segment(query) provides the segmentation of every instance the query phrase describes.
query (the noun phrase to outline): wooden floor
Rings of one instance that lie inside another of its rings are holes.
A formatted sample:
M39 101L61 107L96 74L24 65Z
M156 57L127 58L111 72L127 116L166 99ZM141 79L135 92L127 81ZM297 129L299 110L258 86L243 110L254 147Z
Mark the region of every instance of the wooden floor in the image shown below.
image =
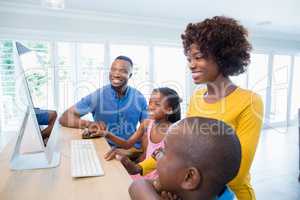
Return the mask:
M298 131L297 127L291 127L289 128L279 128L264 130L260 142L251 172L252 176L252 183L256 192L257 200L300 200L300 183L298 182L299 168L299 154L298 143L299 145Z

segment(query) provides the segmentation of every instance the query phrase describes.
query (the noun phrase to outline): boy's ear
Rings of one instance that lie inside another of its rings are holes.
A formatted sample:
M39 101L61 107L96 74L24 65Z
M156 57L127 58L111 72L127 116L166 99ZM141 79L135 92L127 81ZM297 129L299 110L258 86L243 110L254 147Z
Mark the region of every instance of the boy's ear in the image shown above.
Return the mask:
M202 177L200 173L197 168L193 167L191 167L187 169L186 174L184 178L184 180L181 185L182 189L187 190L194 190L199 187L200 183L201 183Z

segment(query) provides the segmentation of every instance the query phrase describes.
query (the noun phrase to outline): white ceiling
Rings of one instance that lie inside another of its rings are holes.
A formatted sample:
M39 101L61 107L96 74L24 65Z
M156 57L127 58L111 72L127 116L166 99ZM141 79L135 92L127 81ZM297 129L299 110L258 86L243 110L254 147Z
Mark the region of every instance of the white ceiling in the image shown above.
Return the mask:
M103 13L108 14L129 16L136 17L142 17L151 19L178 22L178 24L185 24L192 21L197 21L216 15L227 15L238 19L249 28L259 34L269 33L280 34L278 33L288 36L296 37L300 36L300 0L250 0L246 1L240 0L126 0L65 0L65 10L96 13L102 14ZM41 5L41 0L0 0L0 2L14 2L20 4L37 5Z

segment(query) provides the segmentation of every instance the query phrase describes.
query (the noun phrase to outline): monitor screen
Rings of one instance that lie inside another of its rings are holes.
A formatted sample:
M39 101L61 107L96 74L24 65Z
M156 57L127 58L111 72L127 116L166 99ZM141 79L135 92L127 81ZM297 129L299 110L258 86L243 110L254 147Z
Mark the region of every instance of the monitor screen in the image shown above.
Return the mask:
M41 60L39 56L36 52L31 50L20 43L16 41L16 47L19 59L19 63L20 67L17 69L19 70L17 78L17 92L19 96L19 102L16 104L19 105L21 110L26 111L22 108L32 107L35 113L35 126L39 131L42 137L45 146L50 135L53 127L50 123L50 118L55 111L51 111L46 109L40 108L34 101L32 97L31 92L36 86L34 85L35 81L31 81L34 83L29 85L30 79L36 79L39 77L34 77L36 70L40 70L42 67Z

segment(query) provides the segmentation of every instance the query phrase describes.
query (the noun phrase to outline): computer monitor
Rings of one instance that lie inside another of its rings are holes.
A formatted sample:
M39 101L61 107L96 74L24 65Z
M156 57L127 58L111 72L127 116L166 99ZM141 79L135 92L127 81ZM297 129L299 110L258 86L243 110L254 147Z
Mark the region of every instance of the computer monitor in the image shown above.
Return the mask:
M22 122L18 134L18 136L14 151L11 158L10 165L12 170L22 170L37 169L50 168L58 166L60 162L60 153L57 145L57 141L59 134L59 124L57 119L55 123L46 146L44 144L40 128L38 124L30 91L24 69L39 67L42 65L36 52L31 50L19 42L15 42L15 65L17 89L18 104L20 112L23 113Z

